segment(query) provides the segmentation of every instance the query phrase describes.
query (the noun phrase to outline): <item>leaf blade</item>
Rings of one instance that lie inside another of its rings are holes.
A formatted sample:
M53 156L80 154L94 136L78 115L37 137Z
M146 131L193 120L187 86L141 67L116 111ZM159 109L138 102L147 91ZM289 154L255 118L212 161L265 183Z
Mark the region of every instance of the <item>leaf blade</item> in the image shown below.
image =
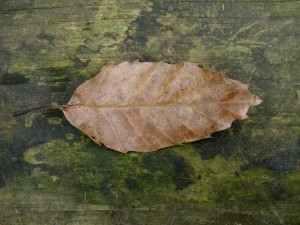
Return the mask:
M66 118L76 127L84 132L99 144L103 143L108 147L124 153L131 151L144 152L153 151L170 146L209 137L211 133L229 128L234 120L247 118L246 114L250 106L258 105L261 101L257 96L251 94L248 90L248 86L237 81L226 78L215 72L204 70L192 63L183 62L172 65L162 62L152 63L148 62L142 63L137 62L124 62L118 65L103 67L98 75L79 86L68 103L63 109Z

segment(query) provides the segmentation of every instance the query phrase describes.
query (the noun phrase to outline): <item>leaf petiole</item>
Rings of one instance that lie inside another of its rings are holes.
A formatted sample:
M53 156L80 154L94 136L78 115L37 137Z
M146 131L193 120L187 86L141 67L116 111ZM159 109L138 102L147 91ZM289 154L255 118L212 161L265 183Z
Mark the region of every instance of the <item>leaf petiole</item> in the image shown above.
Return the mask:
M40 106L27 109L16 111L13 113L14 118L15 117L16 117L26 114L30 112L32 112L40 110L45 110L59 108L57 109L61 109L65 106L61 105L57 105L59 106Z

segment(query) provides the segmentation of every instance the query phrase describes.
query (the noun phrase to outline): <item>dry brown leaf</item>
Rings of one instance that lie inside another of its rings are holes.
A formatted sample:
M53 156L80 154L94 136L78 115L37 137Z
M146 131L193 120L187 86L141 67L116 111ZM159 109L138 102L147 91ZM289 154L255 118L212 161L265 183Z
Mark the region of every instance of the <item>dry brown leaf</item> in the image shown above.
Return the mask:
M51 107L62 109L67 120L99 144L103 143L107 147L123 153L130 151L143 152L153 151L167 147L210 137L211 133L229 128L232 122L237 119L241 120L247 118L246 114L250 106L258 105L262 101L256 96L251 94L248 90L248 86L237 81L223 77L218 73L200 68L195 64L188 62L177 63L173 65L162 62L124 62L118 65L105 65L98 75L80 85L74 93L67 105Z

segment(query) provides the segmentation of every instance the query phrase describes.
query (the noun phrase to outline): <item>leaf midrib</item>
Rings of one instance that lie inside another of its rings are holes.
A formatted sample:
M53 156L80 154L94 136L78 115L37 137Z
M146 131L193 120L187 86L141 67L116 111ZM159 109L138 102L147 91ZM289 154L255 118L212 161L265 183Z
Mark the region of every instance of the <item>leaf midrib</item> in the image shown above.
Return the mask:
M73 108L78 107L99 108L151 108L170 107L193 107L205 104L210 104L214 103L219 104L234 104L241 103L245 104L248 103L252 103L252 101L236 101L224 102L216 101L212 101L210 102L198 102L194 104L172 104L158 105L160 104L154 105L66 105L64 106L68 108L75 107Z

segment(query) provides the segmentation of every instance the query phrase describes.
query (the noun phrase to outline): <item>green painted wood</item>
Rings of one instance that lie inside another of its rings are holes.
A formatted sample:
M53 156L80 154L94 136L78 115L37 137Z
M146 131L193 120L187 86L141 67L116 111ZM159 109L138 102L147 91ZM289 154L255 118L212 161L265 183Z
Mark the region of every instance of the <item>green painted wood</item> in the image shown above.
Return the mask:
M203 1L117 0L113 1L99 0L74 0L58 1L34 0L30 1L2 0L0 4L0 205L0 224L299 224L300 177L299 173L300 131L300 117L299 16L300 8L299 1ZM12 111L35 106L66 103L77 86L87 79L94 76L105 63L117 63L138 58L143 61L164 61L168 62L189 61L220 71L226 76L249 84L252 92L261 97L265 102L250 111L248 120L234 123L231 129L215 134L213 138L146 154L131 153L122 155L95 144L69 124L58 110L41 112L18 118L12 118Z

